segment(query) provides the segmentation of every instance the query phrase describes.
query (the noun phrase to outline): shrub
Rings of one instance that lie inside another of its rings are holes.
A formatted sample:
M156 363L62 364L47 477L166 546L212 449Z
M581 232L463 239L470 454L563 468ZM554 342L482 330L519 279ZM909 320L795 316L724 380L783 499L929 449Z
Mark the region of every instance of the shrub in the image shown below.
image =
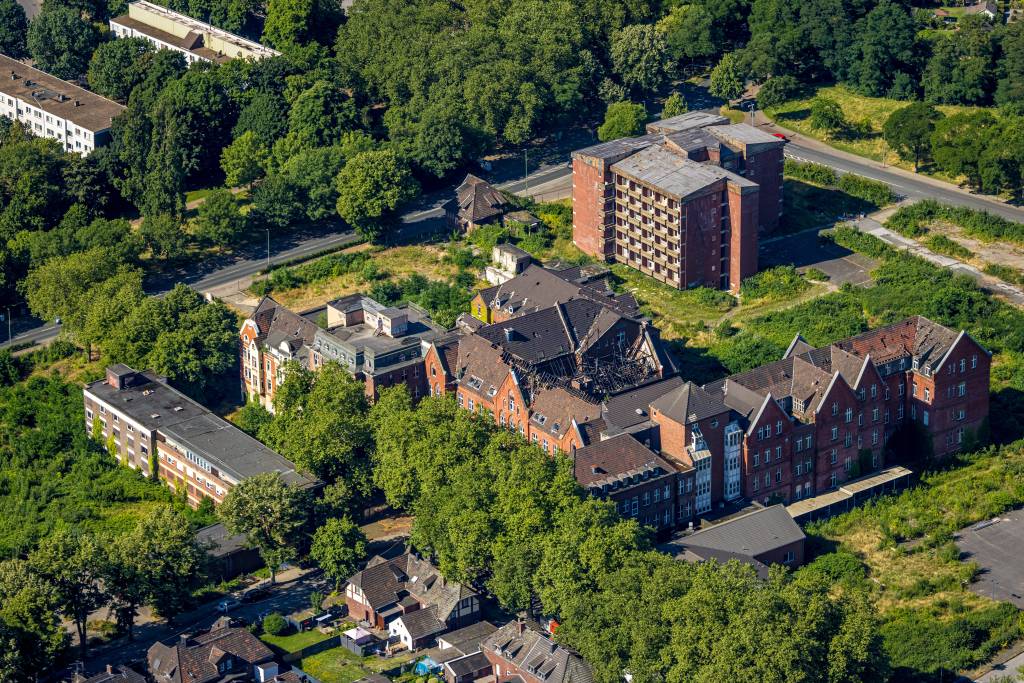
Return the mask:
M987 274L996 277L1006 282L1019 285L1024 284L1024 272L1011 267L999 264L986 264L982 270Z
M821 270L815 267L811 267L805 271L804 276L806 279L820 282L825 282L829 280L830 276Z
M924 242L925 246L934 252L956 258L965 259L972 257L974 254L964 246L944 235L936 234L928 237Z
M801 90L801 84L796 78L790 75L783 75L770 78L763 84L757 96L758 106L762 109L766 109L781 105L799 95Z
M836 186L840 191L868 202L878 207L882 207L892 203L895 197L889 185L885 183L854 174L846 173L839 178Z
M264 631L271 635L282 635L288 631L290 626L286 619L280 613L269 613L263 620L262 625Z
M835 186L837 182L837 175L832 169L824 165L811 162L801 162L789 159L784 160L784 175L793 178L826 187Z
M847 125L842 109L836 101L826 97L814 97L811 103L811 110L810 123L813 128L824 131L828 136L844 129Z
M890 246L875 236L864 233L849 225L841 225L829 231L823 233L826 238L843 247L876 258L880 258L895 252Z
M1024 244L1024 224L1008 220L984 211L945 205L929 198L906 207L902 207L890 217L885 226L907 236L917 236L927 231L927 225L938 220L946 221L960 227L964 234L985 241L1005 240L1019 244Z
M510 238L509 232L503 225L497 224L484 225L477 228L468 235L467 240L476 246L482 251L485 258L489 258L492 250L498 244L508 242Z
M806 290L810 285L796 271L794 266L779 266L758 273L744 280L741 285L741 294L745 300L768 299L778 300L791 298Z
M533 255L536 256L550 245L550 240L548 234L538 231L525 237L518 242L518 246Z

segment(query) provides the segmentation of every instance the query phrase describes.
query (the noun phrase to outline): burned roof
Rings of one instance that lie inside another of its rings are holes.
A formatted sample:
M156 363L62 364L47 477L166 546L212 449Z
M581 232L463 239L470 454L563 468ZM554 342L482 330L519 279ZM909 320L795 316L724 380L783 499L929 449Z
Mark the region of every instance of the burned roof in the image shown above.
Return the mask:
M607 280L599 274L593 276L583 272L579 266L560 269L550 269L537 264L530 264L522 273L501 284L480 290L479 295L488 306L499 309L511 315L522 315L529 312L535 312L575 298L587 298L628 317L639 316L638 305L631 294L617 294L607 286Z
M876 329L836 343L838 347L861 357L870 354L875 364L881 364L903 357L911 357L923 366L928 364L935 365L943 358L959 336L958 332L930 320L922 316L914 316L890 325Z
M576 450L573 457L574 475L578 483L584 488L600 490L605 485L614 487L635 477L645 481L652 477L658 477L675 472L677 468L656 454L630 434L621 434Z

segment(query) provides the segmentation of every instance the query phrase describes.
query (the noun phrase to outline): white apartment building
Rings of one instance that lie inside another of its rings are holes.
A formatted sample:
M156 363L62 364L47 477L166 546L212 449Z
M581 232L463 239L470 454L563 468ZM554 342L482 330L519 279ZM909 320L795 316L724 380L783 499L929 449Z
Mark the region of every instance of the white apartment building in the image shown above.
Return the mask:
M281 54L275 50L227 31L145 0L138 0L128 4L128 13L111 19L109 23L113 33L119 38L138 37L143 38L154 44L157 49L167 49L181 52L190 64L196 61L207 61L221 63L238 58L260 59Z
M66 151L85 155L108 142L113 119L125 109L122 105L4 55L0 54L0 115L19 122L35 135L58 140Z

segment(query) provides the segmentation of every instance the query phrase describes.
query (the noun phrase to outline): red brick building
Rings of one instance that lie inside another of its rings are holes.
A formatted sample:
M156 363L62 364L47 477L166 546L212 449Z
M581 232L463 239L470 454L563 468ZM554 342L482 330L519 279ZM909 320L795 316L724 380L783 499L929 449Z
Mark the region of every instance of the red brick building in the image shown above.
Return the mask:
M500 628L481 642L480 649L491 663L495 683L584 683L595 679L590 664L577 653L555 643L548 635L530 624L520 621L514 621Z
M574 242L582 251L601 260L621 262L676 288L707 286L737 291L743 279L757 272L758 232L770 233L776 227L782 206L783 141L746 124L729 125L726 118L699 111L649 124L648 135L603 143L573 153L573 208Z
M243 394L272 411L276 388L283 382L285 364L292 361L315 371L328 362L337 362L365 384L367 396L373 401L383 387L405 384L414 397L425 396L429 389L423 364L425 344L441 336L445 331L432 321L426 311L416 306L388 307L356 293L328 303L325 308L301 314L294 313L269 297L265 297L240 329L240 369ZM326 325L322 328L316 323L319 318Z

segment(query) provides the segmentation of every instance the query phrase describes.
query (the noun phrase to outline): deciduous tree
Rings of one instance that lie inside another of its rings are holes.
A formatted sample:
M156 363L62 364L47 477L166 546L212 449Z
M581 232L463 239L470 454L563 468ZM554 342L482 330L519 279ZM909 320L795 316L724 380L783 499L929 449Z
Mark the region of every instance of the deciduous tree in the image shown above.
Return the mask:
M367 554L366 537L360 529L348 516L329 519L314 533L309 555L320 565L327 577L333 579L336 591L346 579L352 575Z
M935 127L935 122L943 117L942 113L930 105L922 102L916 102L891 113L883 127L883 135L886 142L902 159L914 161L914 170L917 171L921 160L930 156L931 137Z
M16 0L0 0L0 52L16 59L27 57L26 38L28 30L28 23L24 9Z
M251 188L253 183L265 174L269 156L269 150L260 142L253 131L246 131L223 150L220 159L220 164L225 176L225 181L228 186L236 186L247 185Z
M738 98L743 92L745 88L745 76L735 53L726 53L711 72L709 91L711 94L728 101Z
M37 68L41 69L65 80L73 80L86 73L90 58L99 41L99 35L94 25L82 19L80 12L67 6L51 3L44 3L42 10L29 25L27 37L27 45Z
M618 75L624 85L640 94L645 94L658 88L664 81L670 70L664 38L653 25L641 24L626 27L614 33L611 38L611 55L613 71Z
M245 534L249 545L257 549L271 572L271 583L275 582L277 570L282 563L294 557L301 542L300 532L307 519L307 497L305 493L283 481L279 472L260 474L247 478L232 488L217 510L220 518L232 534Z
M641 104L624 101L608 105L604 121L597 131L598 139L603 142L642 134L647 118L646 108Z
M340 216L363 234L373 238L379 237L384 231L385 223L392 219L397 209L418 194L419 186L404 162L392 150L379 150L360 153L348 161L336 179L338 193L337 210Z
M149 62L143 58L154 52L153 44L144 38L131 37L114 40L100 44L93 54L89 63L87 79L91 88L105 97L123 102L127 100L132 91L144 78L144 68Z

